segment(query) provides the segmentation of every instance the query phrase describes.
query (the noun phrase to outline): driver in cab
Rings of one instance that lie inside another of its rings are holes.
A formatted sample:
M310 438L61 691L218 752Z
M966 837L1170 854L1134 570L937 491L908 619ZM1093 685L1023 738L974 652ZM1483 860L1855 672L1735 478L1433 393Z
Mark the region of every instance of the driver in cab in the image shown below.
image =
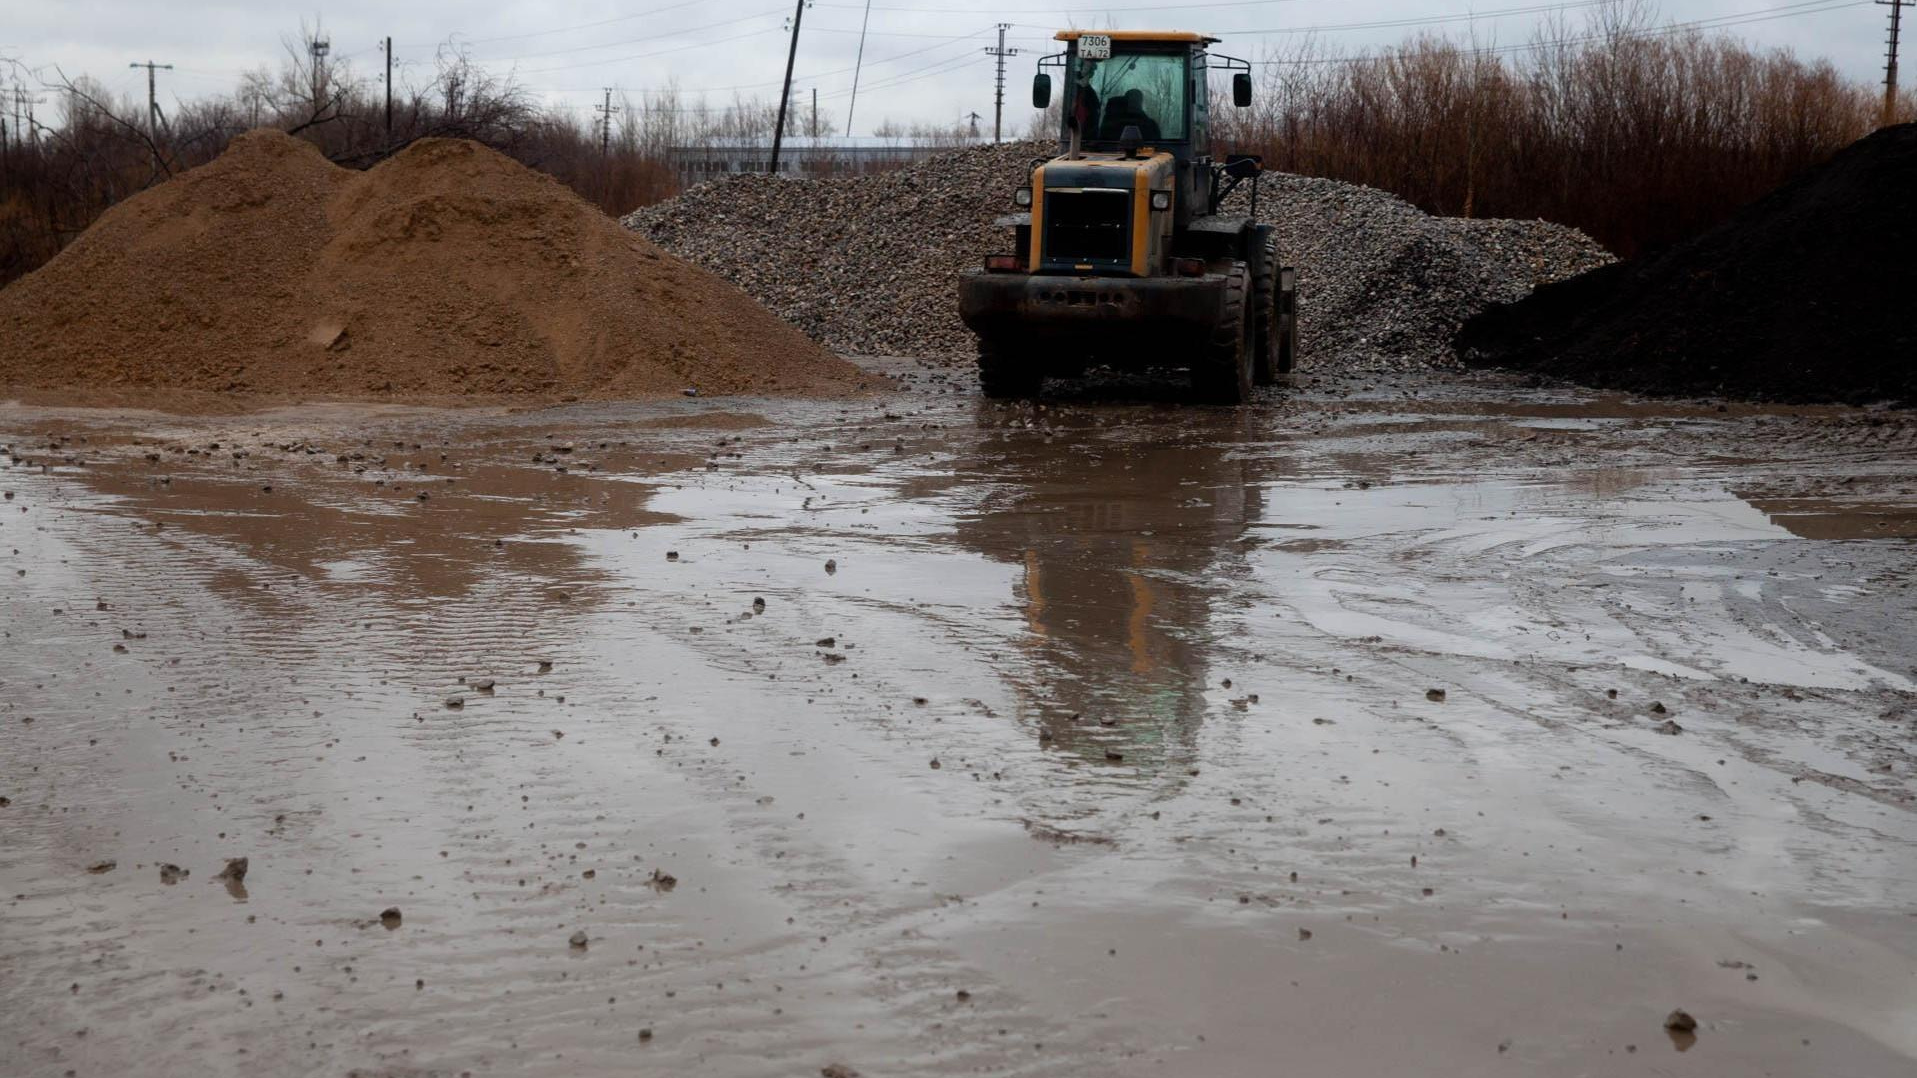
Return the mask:
M1104 141L1117 141L1123 138L1127 127L1136 127L1142 139L1148 143L1162 139L1162 132L1159 123L1144 109L1144 96L1141 90L1134 88L1128 90L1121 96L1112 98L1105 110L1098 137Z

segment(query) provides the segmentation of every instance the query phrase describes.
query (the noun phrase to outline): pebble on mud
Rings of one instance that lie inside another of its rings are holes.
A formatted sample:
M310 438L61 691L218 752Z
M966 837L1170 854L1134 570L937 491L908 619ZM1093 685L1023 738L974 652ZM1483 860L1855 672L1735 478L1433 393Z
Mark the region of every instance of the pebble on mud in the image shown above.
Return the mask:
M249 866L249 859L244 857L226 859L223 869L216 875L215 879L231 881L236 883L243 882L247 874Z
M117 866L117 862L113 860L110 859L97 862L92 864L87 867L87 871L92 874L103 874L114 870Z
M930 769L936 770L941 769L942 765L938 758L934 758L930 760L929 765Z
M1446 689L1436 688L1427 690L1426 695L1427 700L1434 702L1442 702L1446 700L1447 694Z
M400 909L396 906L387 908L380 913L379 920L382 925L389 930L397 929L402 924L402 915Z
M755 597L752 602L752 608L756 616L757 615L763 614L766 608L766 601L761 597Z
M832 1064L821 1068L821 1078L859 1078L859 1072L852 1068L841 1064Z
M1675 1009L1664 1019L1664 1028L1671 1031L1685 1033L1694 1032L1697 1027L1697 1020L1687 1012L1681 1009Z
M830 575L836 573L837 567L835 559L829 559L825 562L824 569Z
M662 892L670 892L677 884L677 878L671 874L655 868L647 882L656 890Z
M587 934L584 930L576 930L569 938L569 944L572 949L583 950L587 948L589 944L589 938Z
M161 883L169 885L173 885L190 875L189 870L170 863L163 863L158 866Z
M828 636L821 638L815 642L815 646L819 648L831 648L836 647L836 638Z
M464 698L459 694L453 694L446 697L443 701L443 705L448 709L461 709L464 705Z
M1655 714L1663 714L1667 712L1667 708L1660 702L1653 702L1649 710Z
M1682 732L1683 727L1673 720L1667 720L1655 727L1656 732L1667 735L1676 735Z

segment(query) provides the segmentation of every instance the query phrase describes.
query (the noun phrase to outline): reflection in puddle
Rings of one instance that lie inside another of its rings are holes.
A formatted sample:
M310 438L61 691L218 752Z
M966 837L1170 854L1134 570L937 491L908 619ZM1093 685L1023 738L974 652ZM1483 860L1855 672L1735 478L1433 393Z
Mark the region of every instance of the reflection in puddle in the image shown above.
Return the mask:
M1801 538L1819 540L1841 540L1917 538L1917 506L1858 504L1819 499L1752 499L1750 505L1768 516L1771 523Z

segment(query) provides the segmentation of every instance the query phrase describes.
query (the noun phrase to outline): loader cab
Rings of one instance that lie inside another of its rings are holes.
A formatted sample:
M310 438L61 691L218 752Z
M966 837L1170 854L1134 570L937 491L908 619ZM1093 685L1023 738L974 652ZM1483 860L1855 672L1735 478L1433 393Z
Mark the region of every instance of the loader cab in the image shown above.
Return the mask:
M1056 34L1066 51L1041 59L1033 90L1034 107L1048 107L1056 95L1060 107L1059 148L1063 160L1167 154L1173 159L1175 196L1174 223L1180 230L1209 208L1213 186L1209 78L1220 69L1234 71L1233 102L1242 106L1250 103L1249 65L1240 60L1212 56L1206 48L1219 39L1196 33L1176 31L1066 31Z

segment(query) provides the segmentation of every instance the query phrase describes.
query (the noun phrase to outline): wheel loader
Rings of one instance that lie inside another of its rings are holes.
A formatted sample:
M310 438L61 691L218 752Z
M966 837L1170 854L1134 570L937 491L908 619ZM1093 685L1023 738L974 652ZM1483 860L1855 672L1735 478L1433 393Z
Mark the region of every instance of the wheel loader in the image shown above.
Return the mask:
M1065 49L1040 60L1032 95L1034 108L1050 107L1055 69L1062 77L1060 153L1034 166L1028 184L1013 192L1014 212L997 223L1010 230L1013 249L961 275L960 316L978 338L978 375L985 396L1003 398L1035 396L1047 376L1074 376L1092 364L1128 368L1184 368L1202 399L1236 405L1293 368L1297 349L1296 273L1280 263L1276 232L1255 220L1261 159L1250 155L1217 155L1210 133L1210 76L1230 72L1234 107L1248 107L1252 91L1249 63L1209 52L1218 39L1187 31L1064 31L1055 35ZM1226 197L1249 182L1248 214L1221 213Z

